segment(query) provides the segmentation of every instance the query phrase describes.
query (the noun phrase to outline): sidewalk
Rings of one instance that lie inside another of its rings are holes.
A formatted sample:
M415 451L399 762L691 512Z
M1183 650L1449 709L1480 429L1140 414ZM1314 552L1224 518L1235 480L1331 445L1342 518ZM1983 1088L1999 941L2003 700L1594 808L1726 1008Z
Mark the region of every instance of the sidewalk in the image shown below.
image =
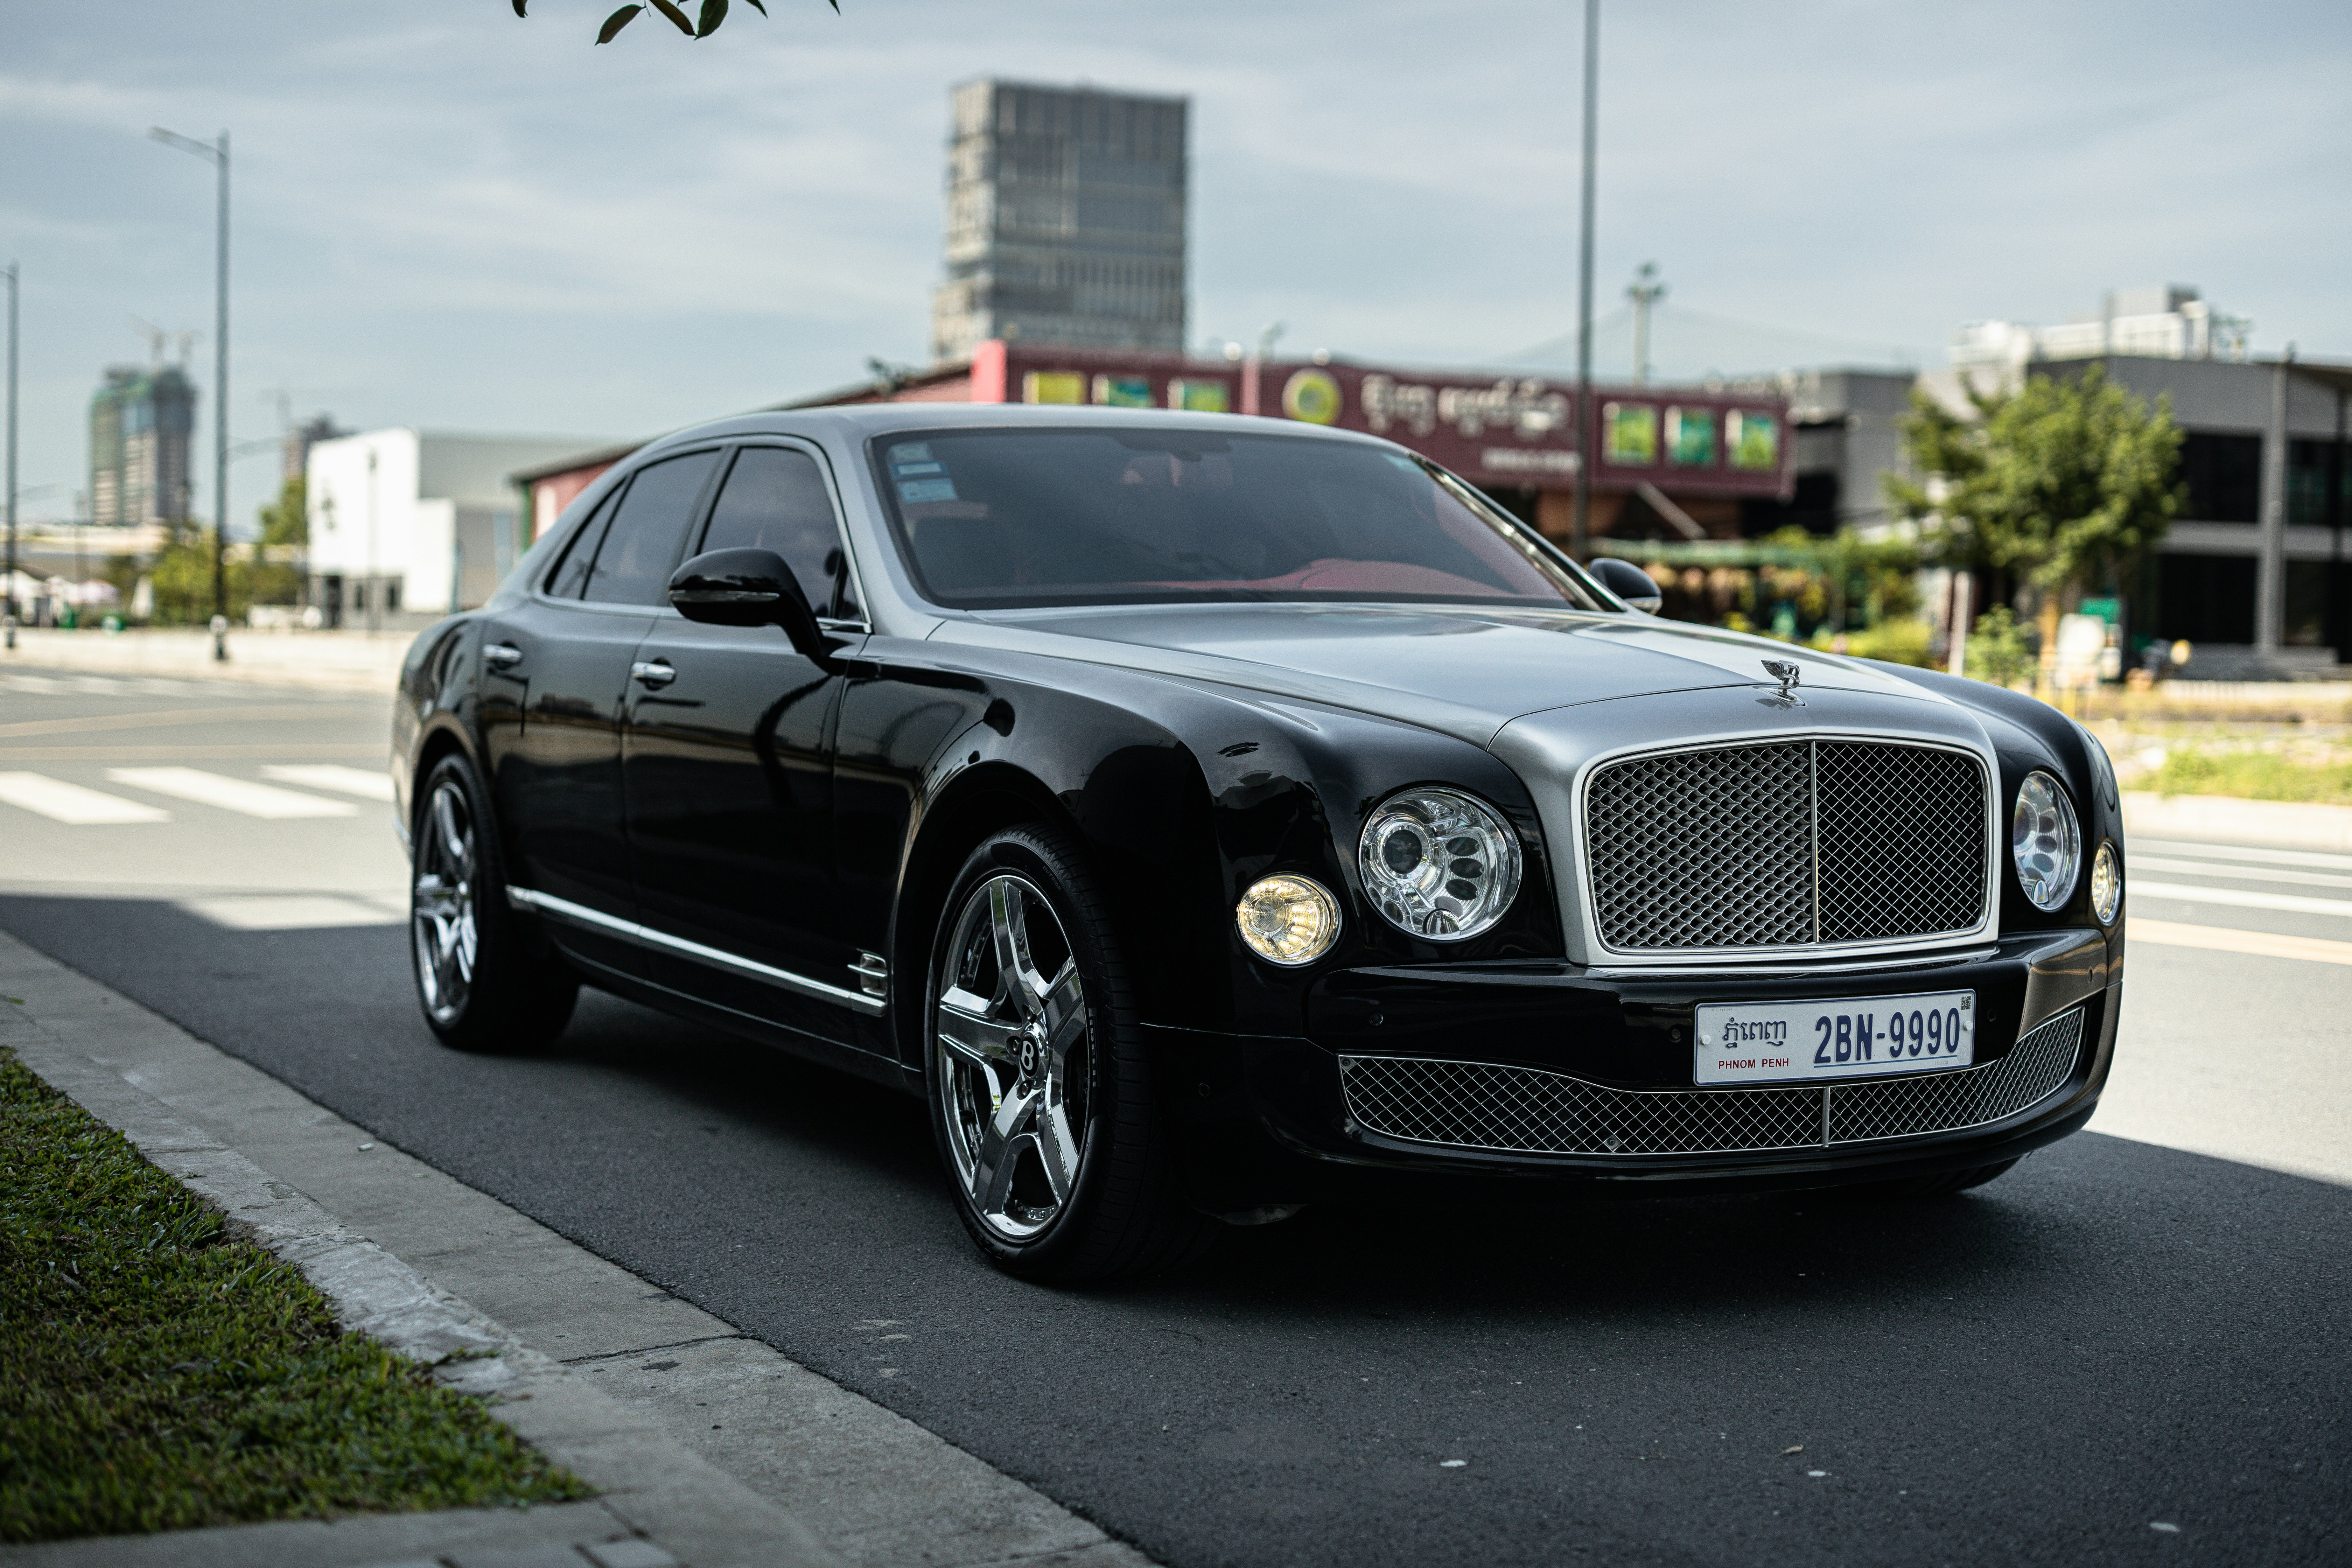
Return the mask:
M222 1207L249 1236L299 1268L335 1301L346 1325L431 1365L451 1386L488 1397L520 1436L601 1490L590 1502L268 1524L0 1548L0 1563L57 1568L971 1568L1018 1562L1025 1568L1149 1568L1149 1560L1022 1483L422 1163L108 989L0 932L0 1037L28 1068L133 1142L158 1167Z
M390 694L414 633L404 631L264 632L232 628L227 635L228 661L215 661L210 633L192 628L134 629L110 634L99 629L19 628L16 650L0 652L0 669L16 668L308 686Z

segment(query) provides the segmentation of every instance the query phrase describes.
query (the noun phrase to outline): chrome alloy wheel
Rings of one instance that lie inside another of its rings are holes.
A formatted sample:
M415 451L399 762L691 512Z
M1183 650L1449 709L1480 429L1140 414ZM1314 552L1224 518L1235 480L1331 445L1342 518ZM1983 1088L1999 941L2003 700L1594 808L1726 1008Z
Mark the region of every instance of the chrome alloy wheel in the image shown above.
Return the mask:
M456 781L446 779L435 788L417 837L412 908L413 948L424 1005L436 1025L449 1026L462 1014L472 990L479 941L474 898L477 861L476 831L466 795Z
M1087 1130L1089 1027L1081 983L1067 936L1049 903L1034 885L1018 875L999 872L974 888L960 911L933 983L935 1082L956 1171L977 1213L992 1231L1009 1241L1024 1241L1043 1232L1067 1205L1077 1178Z

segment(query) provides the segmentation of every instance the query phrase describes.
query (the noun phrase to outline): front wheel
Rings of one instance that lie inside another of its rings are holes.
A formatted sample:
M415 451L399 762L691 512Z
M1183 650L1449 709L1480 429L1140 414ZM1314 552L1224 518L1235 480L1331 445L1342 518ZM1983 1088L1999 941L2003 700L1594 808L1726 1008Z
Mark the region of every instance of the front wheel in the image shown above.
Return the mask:
M1215 1236L1215 1223L1184 1202L1150 1094L1147 1063L1115 934L1085 868L1059 834L1025 826L1001 831L974 849L952 885L934 938L924 1004L926 1072L935 1131L966 1230L997 1266L1030 1279L1068 1283L1160 1270L1197 1257Z
M536 953L506 901L505 883L479 779L464 757L453 754L435 764L419 791L412 837L411 965L425 1021L444 1044L465 1050L516 1052L540 1048L561 1034L576 1005L578 977L553 956Z

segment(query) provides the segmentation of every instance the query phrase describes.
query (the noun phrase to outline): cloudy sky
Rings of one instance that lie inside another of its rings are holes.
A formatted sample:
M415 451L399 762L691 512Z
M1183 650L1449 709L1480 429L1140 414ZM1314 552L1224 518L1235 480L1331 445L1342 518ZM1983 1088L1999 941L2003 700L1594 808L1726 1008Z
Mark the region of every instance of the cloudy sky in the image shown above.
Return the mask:
M775 0L691 44L650 16L593 48L602 0L535 0L524 22L501 0L113 0L105 5L0 0L0 257L23 262L23 512L62 515L87 479L86 403L104 364L144 358L130 318L201 332L194 357L209 421L212 183L205 164L144 139L155 123L203 138L228 127L236 157L231 436L274 435L281 388L298 416L326 408L345 424L625 437L814 391L860 376L866 358L922 359L938 261L946 88L976 74L1186 93L1193 99L1192 337L1243 337L1282 321L1286 348L1444 365L1572 361L1579 11L1569 0ZM1833 363L1938 363L1955 325L1988 317L2045 322L2095 310L2105 288L2180 281L2253 322L2256 352L2352 358L2352 15L2341 0L2028 0L1611 3L1603 18L1598 295L1602 370L1627 363L1622 287L1651 258L1670 285L1655 352L1675 376ZM242 521L275 485L274 456L257 452L232 470L231 510Z

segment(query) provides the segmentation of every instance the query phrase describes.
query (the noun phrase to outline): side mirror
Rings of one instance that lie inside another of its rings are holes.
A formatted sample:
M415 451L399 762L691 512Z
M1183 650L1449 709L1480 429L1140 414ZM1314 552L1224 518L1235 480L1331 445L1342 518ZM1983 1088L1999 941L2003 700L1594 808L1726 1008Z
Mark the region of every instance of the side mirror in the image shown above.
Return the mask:
M746 547L709 552L687 561L673 575L667 589L670 604L686 618L705 624L741 626L777 626L782 628L794 649L822 665L829 666L831 653L803 589L783 559L772 550Z
M1592 561L1589 569L1603 586L1637 611L1655 615L1663 606L1663 593L1656 582L1638 565L1619 558L1602 557Z

